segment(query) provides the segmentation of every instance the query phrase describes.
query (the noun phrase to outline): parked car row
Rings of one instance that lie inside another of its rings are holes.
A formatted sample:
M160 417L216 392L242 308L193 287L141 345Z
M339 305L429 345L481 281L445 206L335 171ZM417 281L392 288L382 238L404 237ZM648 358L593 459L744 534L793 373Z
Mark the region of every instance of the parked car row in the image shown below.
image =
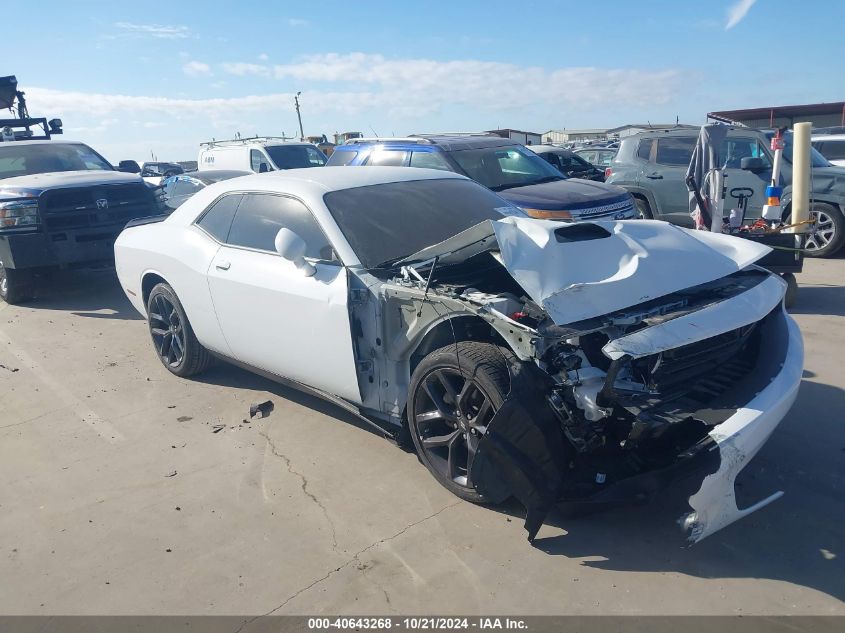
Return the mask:
M514 203L523 213L535 218L579 221L589 219L629 219L638 217L632 197L622 189L597 182L567 177L532 150L511 140L491 135L422 135L399 139L356 139L335 148L327 166L391 166L432 168L458 173L469 177Z

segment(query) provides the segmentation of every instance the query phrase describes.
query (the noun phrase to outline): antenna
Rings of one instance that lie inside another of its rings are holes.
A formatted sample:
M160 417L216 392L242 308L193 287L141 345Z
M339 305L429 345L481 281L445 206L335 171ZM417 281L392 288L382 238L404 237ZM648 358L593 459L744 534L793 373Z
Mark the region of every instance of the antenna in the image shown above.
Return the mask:
M298 98L301 94L301 91L298 91L295 96L295 106L297 114L299 124L300 132L300 141L304 141L304 133L303 128L300 111L300 106Z
M376 132L372 126L370 126L371 130L376 138L380 137L379 136L377 132Z

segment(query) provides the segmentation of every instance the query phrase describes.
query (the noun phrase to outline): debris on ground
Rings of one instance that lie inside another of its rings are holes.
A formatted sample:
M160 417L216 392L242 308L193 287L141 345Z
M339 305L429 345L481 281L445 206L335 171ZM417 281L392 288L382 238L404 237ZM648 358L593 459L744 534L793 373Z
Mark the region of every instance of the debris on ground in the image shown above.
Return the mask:
M217 424L212 426L212 432L214 433L218 433L223 430L226 426L225 424Z
M191 416L181 416L177 417L177 419L178 422L184 422L189 421L193 419Z
M3 369L13 373L19 371L19 369L14 367L10 367L3 364L0 364L0 369Z
M177 475L177 471L175 470L165 475L165 477L173 477Z
M259 403L254 403L250 405L250 418L266 418L274 409L274 403L270 400Z

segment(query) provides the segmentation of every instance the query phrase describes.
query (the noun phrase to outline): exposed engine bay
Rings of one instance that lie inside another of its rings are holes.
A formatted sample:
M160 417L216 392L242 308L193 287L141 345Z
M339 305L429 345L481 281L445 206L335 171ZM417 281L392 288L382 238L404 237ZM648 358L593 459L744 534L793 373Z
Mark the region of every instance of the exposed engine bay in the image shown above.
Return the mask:
M457 340L488 340L514 351L520 363L511 368L511 393L485 430L473 465L471 481L489 500L515 496L527 507L526 527L531 541L551 508L558 503L607 503L644 500L672 481L692 473L711 479L726 467L719 443L719 426L735 417L783 370L791 331L781 304L785 284L763 269L734 262L729 273L686 287L676 287L658 297L635 289L645 300L600 314L582 306L569 313L585 317L567 322L559 306L590 299L568 287L543 296L531 280L531 268L516 269L495 241L472 239L457 259L452 251L401 268L401 274L383 280L381 313L388 354L398 361L395 375L380 380L394 386L395 412L409 395L401 392L420 357L427 351ZM734 503L715 520L707 508L694 508L682 521L694 542L743 515ZM733 491L733 479L744 463L716 483ZM409 357L404 356L423 335L433 339ZM588 242L596 239L588 225L575 225ZM560 299L568 290L571 294L563 304Z

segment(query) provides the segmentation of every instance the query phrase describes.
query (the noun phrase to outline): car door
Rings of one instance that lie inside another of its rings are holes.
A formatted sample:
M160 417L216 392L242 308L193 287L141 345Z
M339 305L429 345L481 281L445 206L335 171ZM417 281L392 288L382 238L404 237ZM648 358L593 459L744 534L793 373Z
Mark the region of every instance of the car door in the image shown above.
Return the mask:
M334 255L333 250L310 210L299 199L267 193L244 193L225 241L210 265L207 276L213 303L222 331L235 359L258 369L311 386L355 402L361 402L347 305L348 293L346 270ZM276 235L283 226L297 233L306 243L306 257L315 265L316 273L308 278L293 263L277 255L274 245Z
M739 209L742 204L746 205L745 218L761 218L765 197L765 190L770 181L772 165L767 152L763 149L758 139L752 136L729 135L722 142L720 148L720 159L725 171L726 179L725 183L726 195L723 214L728 217L732 208ZM754 157L763 160L765 169L755 172L741 169L741 159Z
M694 223L689 214L689 200L688 189L685 183L685 177L697 139L693 136L667 136L656 138L656 147L649 163L645 165L640 182L641 187L649 189L656 204L655 217L684 227L693 227Z

